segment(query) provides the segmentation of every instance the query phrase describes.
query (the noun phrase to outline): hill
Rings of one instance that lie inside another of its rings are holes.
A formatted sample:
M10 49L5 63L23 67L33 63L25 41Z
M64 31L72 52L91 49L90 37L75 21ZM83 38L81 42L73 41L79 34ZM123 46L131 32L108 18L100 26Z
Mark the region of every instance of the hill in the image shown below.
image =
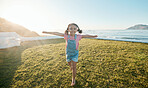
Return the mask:
M10 22L3 18L0 18L0 32L15 32L19 34L20 36L27 37L35 37L40 36L40 35L33 31L31 31L24 27L20 25Z
M148 30L148 25L140 24L136 24L138 25L135 25L131 27L127 28L127 30Z

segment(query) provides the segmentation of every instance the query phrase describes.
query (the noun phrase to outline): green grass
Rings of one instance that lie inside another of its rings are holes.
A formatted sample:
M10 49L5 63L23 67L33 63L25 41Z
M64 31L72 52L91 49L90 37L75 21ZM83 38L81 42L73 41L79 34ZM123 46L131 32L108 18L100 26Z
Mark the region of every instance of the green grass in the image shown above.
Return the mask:
M79 52L79 57L77 65L76 85L73 87L79 88L83 88L81 87L88 88L94 88L99 87L97 88L110 87L125 87L123 88L132 87L138 87L136 88L148 87L148 50L148 44L142 43L137 43L118 41L105 40L89 39L83 39L80 41ZM72 73L66 61L65 50L65 43L64 39L54 39L50 40L38 41L28 42L24 42L21 47L11 48L4 50L0 52L1 56L0 57L1 62L0 65L0 75L2 79L0 79L0 86L3 87L52 87L58 87L56 88L62 87L69 88L71 83Z

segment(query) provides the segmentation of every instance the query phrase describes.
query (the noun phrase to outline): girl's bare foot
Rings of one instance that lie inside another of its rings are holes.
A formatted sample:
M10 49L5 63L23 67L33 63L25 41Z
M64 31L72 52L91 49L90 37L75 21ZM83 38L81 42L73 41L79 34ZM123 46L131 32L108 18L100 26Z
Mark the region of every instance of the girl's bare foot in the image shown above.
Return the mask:
M71 87L72 85L73 87L76 83L74 78L74 80L72 79Z

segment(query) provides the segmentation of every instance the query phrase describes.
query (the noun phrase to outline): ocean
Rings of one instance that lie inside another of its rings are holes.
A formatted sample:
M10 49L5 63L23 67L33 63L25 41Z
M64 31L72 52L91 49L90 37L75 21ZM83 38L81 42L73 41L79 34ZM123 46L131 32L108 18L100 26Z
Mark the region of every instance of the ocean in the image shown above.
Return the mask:
M148 30L125 30L121 29L123 30L81 30L83 31L82 35L88 34L89 35L98 35L98 37L94 39L100 39L109 40L124 41L137 42L148 43ZM63 37L52 35L54 36L49 36L46 38L52 38L50 39L55 38L63 38Z
M137 42L148 43L148 30L85 30L84 29L83 34L98 35L97 39L114 40L120 41L124 41Z

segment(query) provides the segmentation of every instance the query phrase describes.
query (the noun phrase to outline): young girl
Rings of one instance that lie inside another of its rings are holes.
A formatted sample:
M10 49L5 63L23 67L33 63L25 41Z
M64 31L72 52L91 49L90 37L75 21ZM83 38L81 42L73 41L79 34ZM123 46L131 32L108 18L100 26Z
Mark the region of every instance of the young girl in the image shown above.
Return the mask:
M45 31L41 32L44 33L56 35L64 37L64 38L66 41L66 61L67 61L69 65L71 70L72 70L72 81L71 86L74 86L76 82L75 83L76 71L76 64L78 61L79 49L78 51L79 44L79 40L81 40L81 38L93 38L98 36L96 34L95 36L89 35L84 35L76 34L76 32L82 33L82 30L80 30L77 24L73 23L72 23L68 25L67 29L63 35L63 33L53 32L47 32ZM70 34L68 33L69 31L70 33Z

